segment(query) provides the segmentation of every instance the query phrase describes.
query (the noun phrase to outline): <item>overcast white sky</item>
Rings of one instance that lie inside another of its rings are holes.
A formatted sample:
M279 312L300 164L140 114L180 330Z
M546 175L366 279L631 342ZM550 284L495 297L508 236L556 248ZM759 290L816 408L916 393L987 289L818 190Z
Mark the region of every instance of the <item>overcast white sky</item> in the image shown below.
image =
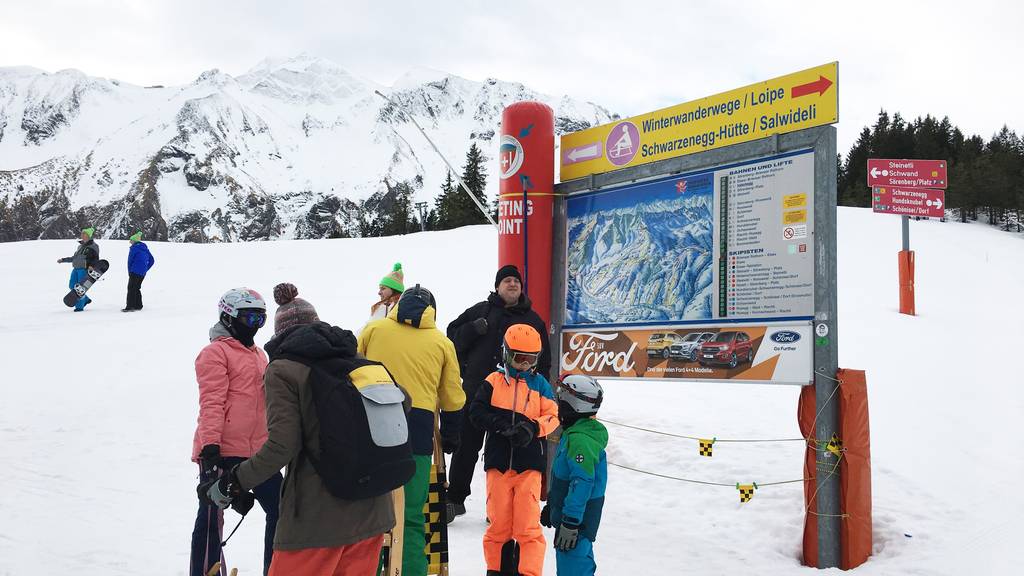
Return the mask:
M839 150L845 152L865 124L871 124L880 108L911 118L928 113L949 118L967 132L989 137L1004 124L1024 133L1023 3L995 0L851 2L807 1L741 2L520 0L515 2L454 0L299 1L269 0L5 0L0 11L0 66L29 65L53 72L67 67L136 84L185 84L212 67L239 76L267 56L287 57L306 52L335 61L357 75L388 85L412 67L429 67L476 80L492 77L521 82L548 94L568 94L602 104L627 117L836 60L840 62Z

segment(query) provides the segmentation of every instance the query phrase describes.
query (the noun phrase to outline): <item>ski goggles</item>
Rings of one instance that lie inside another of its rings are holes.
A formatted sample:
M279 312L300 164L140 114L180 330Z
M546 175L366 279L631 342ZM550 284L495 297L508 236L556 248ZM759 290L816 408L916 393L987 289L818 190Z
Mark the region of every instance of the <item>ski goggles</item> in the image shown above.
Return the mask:
M536 364L539 357L539 353L528 353L511 351L511 357L513 364L521 364L525 363L531 365L531 366Z
M239 312L237 317L240 322L249 327L254 328L261 328L266 322L267 316L265 312L255 311L249 311L247 312Z

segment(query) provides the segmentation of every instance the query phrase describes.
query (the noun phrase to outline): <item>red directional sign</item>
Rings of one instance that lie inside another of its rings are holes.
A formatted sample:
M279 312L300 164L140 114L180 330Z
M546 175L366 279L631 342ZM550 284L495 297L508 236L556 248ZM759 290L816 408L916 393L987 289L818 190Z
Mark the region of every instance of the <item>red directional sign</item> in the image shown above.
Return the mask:
M924 188L924 187L945 189L947 185L947 162L943 160L894 159L867 159L868 187L891 186Z
M940 218L944 216L944 190L921 188L893 187L874 187L872 198L872 207L874 212L901 215Z

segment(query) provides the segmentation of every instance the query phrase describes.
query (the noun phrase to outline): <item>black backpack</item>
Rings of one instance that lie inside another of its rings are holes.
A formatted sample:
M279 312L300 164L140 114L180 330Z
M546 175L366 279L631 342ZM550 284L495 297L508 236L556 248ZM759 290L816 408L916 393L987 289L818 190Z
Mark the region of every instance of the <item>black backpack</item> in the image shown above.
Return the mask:
M318 458L306 453L330 493L344 500L358 500L382 495L406 484L413 477L415 466L410 445L408 420L403 404L405 395L382 364L364 359L335 359L313 365L309 377L320 428L319 435L321 452Z

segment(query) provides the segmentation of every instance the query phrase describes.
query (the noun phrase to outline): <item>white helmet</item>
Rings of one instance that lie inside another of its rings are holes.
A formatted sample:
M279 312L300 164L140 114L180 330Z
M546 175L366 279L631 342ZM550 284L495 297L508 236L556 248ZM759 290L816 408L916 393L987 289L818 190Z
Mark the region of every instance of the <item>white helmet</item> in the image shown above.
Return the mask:
M591 415L596 414L603 400L603 389L596 379L587 375L575 374L561 376L558 381L557 394L559 401L567 403L574 412L583 415Z
M232 289L225 293L221 298L218 305L219 310L233 318L237 318L239 309L257 309L266 311L266 304L262 296L256 291L244 287Z

